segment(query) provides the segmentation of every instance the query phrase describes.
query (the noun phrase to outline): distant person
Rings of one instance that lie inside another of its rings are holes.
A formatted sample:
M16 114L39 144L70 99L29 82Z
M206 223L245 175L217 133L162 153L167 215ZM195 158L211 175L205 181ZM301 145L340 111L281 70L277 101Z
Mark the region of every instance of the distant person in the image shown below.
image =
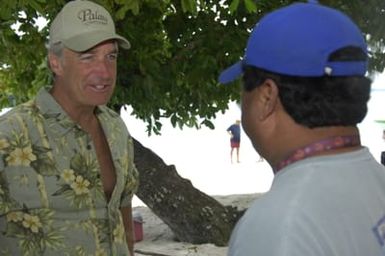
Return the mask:
M243 60L222 72L218 81L228 83L243 74L243 88L241 96L242 126L255 148L273 168L275 176L270 190L251 205L234 229L229 245L228 256L342 256L385 255L385 169L360 142L360 135L357 126L366 116L371 83L367 76L367 45L360 30L345 14L312 1L312 3L296 3L267 14L257 23L249 38Z
M238 164L240 161L239 154L241 138L241 128L240 126L241 122L240 120L236 120L236 122L229 127L228 126L227 132L229 133L230 137L230 149L231 147L230 153L231 163L233 163L233 158L234 148L236 152L236 159Z
M132 197L138 185L138 174L134 164L133 142L124 122L118 114L106 106L115 88L119 46L126 49L131 46L126 39L116 34L113 20L105 8L91 1L69 1L57 15L50 26L48 53L48 62L54 78L53 85L42 88L33 99L14 108L0 117L0 255L105 255L124 256L133 255L133 243L134 239L132 213Z
M385 151L382 151L381 154L381 164L385 165ZM383 137L384 143L385 141L385 128L383 131L382 139Z

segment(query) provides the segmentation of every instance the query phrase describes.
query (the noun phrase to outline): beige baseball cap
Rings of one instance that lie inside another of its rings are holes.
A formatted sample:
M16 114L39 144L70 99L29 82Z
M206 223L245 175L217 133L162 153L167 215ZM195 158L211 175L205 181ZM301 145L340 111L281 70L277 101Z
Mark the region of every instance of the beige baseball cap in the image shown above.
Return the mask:
M67 3L57 15L53 21L50 28L49 43L49 47L57 43L62 42L64 46L74 51L79 52L85 51L104 41L116 39L120 46L126 49L130 49L130 44L128 40L121 36L116 34L114 22L108 11L103 7L90 1L82 0L75 0Z

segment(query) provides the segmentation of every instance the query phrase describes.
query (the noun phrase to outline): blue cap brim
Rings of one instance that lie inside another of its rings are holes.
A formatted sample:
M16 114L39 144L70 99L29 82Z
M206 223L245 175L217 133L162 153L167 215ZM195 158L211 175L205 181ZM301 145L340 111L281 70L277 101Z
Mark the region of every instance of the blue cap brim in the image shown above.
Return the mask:
M242 68L242 62L240 61L236 63L223 71L221 73L218 80L219 80L220 83L224 84L229 83L233 81L237 78L243 73Z

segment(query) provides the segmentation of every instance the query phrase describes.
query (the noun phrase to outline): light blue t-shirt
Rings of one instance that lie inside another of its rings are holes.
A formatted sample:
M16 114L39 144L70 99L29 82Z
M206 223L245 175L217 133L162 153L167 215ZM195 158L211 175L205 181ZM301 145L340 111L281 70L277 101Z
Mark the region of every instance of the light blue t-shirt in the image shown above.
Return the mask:
M385 168L376 161L366 147L357 151L335 155L312 157L292 164L283 169L276 174L270 191L260 198L256 200L241 219L234 230L229 245L228 256L374 256L385 255Z

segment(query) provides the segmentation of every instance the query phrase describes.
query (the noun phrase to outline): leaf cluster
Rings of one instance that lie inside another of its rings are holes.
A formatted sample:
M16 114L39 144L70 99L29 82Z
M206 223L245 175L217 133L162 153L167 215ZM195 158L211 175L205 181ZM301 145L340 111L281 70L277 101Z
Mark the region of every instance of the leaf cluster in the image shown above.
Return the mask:
M182 128L186 126L199 128L203 125L213 128L212 121L218 112L225 112L229 101L239 100L239 88L233 85L229 86L218 85L217 78L221 70L243 57L246 42L249 34L256 22L266 13L294 2L293 0L168 0L98 0L97 2L108 8L115 20L118 33L123 35L131 42L132 48L128 51L120 51L117 88L110 105L114 107L130 104L133 108L133 115L147 122L148 126L148 133L160 133L163 120L168 120L176 127ZM48 36L48 27L40 30L35 26L35 19L42 16L50 22L66 0L22 0L18 1L2 0L3 4L0 13L0 56L0 106L10 105L10 95L17 104L33 96L39 87L51 82L51 77L46 62L46 51L44 44ZM385 26L381 24L384 19L385 0L321 0L320 3L337 8L349 14L352 18L366 34L371 47L370 71L382 71L384 67L384 44ZM10 26L16 23L21 24L19 28L22 35L15 32Z

